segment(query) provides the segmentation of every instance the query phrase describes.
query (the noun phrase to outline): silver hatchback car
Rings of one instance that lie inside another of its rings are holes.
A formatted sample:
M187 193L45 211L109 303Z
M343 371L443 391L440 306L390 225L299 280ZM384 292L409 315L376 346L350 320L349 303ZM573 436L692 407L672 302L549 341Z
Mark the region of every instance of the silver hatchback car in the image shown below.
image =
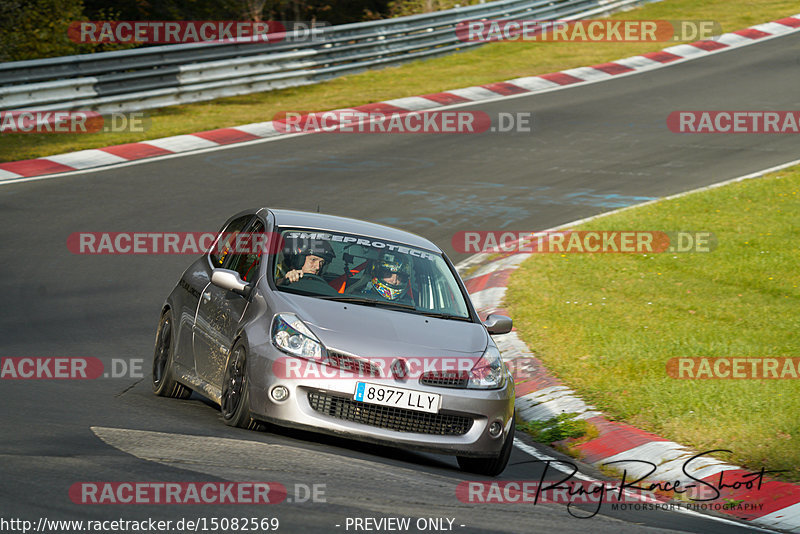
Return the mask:
M223 420L230 425L255 429L261 421L382 444L455 455L462 470L492 476L502 473L510 455L514 434L514 382L490 335L510 332L511 319L494 314L480 321L463 283L446 255L430 241L405 231L352 219L304 212L263 208L240 213L227 220L210 250L187 269L164 304L157 332L152 377L153 392L161 396L187 398L193 390L220 404Z

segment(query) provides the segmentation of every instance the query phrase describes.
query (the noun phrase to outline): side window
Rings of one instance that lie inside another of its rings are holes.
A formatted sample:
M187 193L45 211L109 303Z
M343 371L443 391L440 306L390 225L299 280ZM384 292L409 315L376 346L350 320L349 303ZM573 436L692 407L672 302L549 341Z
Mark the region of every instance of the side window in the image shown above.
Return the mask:
M247 215L242 217L235 219L220 231L220 235L217 240L216 244L210 254L209 257L214 268L222 267L235 245L235 241L236 235L243 231L249 221L252 219L252 215Z
M263 224L260 220L256 219L247 229L247 236L239 240L239 245L245 250L234 250L229 256L224 268L236 271L242 280L248 282L253 280L258 276L259 268L266 239L264 232L265 228Z

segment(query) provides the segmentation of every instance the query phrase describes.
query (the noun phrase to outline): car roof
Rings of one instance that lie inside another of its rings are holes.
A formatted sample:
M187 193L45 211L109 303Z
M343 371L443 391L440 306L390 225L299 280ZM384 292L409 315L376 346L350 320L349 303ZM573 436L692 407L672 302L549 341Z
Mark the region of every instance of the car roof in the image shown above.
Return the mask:
M275 217L277 226L315 229L360 235L397 242L440 253L441 249L432 242L422 237L412 233L391 227L355 219L324 214L292 210L278 209L268 209Z

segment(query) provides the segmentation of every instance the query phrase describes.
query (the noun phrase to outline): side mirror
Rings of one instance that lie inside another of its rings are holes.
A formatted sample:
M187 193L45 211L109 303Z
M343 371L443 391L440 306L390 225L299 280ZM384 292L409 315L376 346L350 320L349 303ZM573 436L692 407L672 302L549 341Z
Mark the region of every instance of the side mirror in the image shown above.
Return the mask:
M483 323L489 333L494 335L499 334L505 334L511 331L513 324L512 319L506 316L495 314L490 314Z
M252 287L241 279L239 275L236 271L225 269L215 269L211 277L211 283L217 286L231 291L245 297L249 297Z

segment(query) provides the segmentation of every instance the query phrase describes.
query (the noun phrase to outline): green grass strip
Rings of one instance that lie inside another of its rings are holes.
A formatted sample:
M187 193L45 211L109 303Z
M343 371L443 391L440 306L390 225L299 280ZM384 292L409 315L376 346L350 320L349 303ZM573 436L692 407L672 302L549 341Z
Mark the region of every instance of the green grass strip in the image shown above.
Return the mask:
M4 134L0 143L0 162L28 159L78 150L143 141L169 136L270 120L281 111L321 111L349 107L401 97L418 95L536 75L611 61L643 53L660 50L675 43L535 43L496 43L448 56L341 78L316 85L220 99L209 102L150 110L151 127L144 133L50 134ZM713 20L720 24L724 33L795 14L798 10L796 0L666 0L634 10L615 14L612 18L646 20Z
M800 482L800 379L674 379L667 375L666 364L671 357L800 357L800 166L770 175L636 208L585 223L576 230L674 230L711 231L719 241L716 249L710 253L612 254L534 254L512 275L506 299L521 337L554 374L577 391L584 399L613 417L699 450L726 449L734 451L719 458L756 470L762 468L787 471L782 478Z

